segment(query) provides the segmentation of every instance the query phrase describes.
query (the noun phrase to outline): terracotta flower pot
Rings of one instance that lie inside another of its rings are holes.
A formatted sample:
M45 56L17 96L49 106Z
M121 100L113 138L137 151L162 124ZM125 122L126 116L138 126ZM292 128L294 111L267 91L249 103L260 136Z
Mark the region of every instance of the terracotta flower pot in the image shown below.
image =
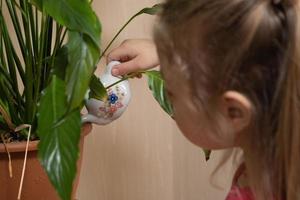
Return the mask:
M29 143L29 148L27 160L27 164L24 179L21 200L60 200L55 190L51 184L45 172L39 162L37 156L37 147L38 141L33 141ZM3 144L0 144L0 199L7 200L17 200L18 193L22 170L23 165L26 142L22 142L18 143L12 143L7 145L11 155L12 162L13 178L9 178L8 163L8 158ZM76 191L78 184L82 159L82 155L84 139L84 136L91 132L91 128L92 128L90 124L85 124L82 128L82 136L80 142L80 157L77 163L77 175L73 185L73 192L72 194L74 200Z

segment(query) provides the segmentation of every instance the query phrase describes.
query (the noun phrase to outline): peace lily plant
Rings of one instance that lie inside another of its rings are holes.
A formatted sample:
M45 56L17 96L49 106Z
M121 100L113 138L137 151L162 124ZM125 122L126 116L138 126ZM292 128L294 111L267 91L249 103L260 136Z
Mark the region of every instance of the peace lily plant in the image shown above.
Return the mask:
M0 0L1 11L0 16L0 134L2 143L25 141L30 135L30 140L40 140L38 147L38 153L40 161L53 185L62 199L67 200L71 198L72 184L76 174L76 162L78 158L79 150L78 144L80 139L81 125L82 127L80 112L83 106L86 92L90 89L90 97L101 99L107 98L106 89L93 74L98 62L115 39L130 21L143 13L153 15L158 12L160 5L156 5L150 8L143 9L132 17L120 30L106 49L102 53L100 44L101 28L100 21L92 9L90 0ZM171 107L165 98L163 81L159 72L142 72L149 76L149 83L157 99L170 111ZM9 32L9 23L12 23L14 32ZM125 80L133 76L128 75L121 80ZM5 15L6 9L10 15ZM25 128L30 126L30 131ZM13 43L15 37L17 42Z

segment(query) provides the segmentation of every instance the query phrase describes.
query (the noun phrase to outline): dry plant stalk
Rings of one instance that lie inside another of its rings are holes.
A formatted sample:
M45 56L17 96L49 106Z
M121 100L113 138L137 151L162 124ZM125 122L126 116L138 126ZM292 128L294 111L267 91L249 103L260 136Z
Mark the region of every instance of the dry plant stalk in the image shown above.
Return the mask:
M18 200L22 199L21 198L21 196L23 184L25 172L27 160L28 147L31 133L31 125L25 124L18 126L15 130L15 132L18 132L24 129L29 128L29 132L28 133L26 146L25 153L24 161L22 170L22 174L20 182L19 190L18 195Z
M6 144L6 141L2 133L1 135L1 139L4 145L6 153L7 153L9 161L8 166L10 178L14 177L13 176L12 167L12 163L10 153Z

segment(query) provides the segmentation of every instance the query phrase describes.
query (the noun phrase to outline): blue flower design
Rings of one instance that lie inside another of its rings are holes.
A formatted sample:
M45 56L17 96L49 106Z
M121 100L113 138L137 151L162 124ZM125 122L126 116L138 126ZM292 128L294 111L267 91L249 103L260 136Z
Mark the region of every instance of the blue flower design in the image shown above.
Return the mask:
M113 93L108 96L110 97L108 97L111 104L115 104L117 102L118 98L119 97L115 94Z

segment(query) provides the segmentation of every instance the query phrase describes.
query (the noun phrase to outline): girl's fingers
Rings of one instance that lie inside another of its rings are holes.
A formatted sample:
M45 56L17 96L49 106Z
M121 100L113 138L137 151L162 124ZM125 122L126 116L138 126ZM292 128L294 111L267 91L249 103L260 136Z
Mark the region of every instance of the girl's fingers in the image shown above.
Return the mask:
M116 61L125 62L129 60L130 58L134 57L133 52L129 49L125 47L121 47L117 48L113 50L108 54L107 59L107 63L111 62L112 61Z
M139 67L138 64L137 64L135 59L131 60L127 62L122 63L113 67L112 71L112 75L115 76L120 76L128 74L134 72L138 71Z

